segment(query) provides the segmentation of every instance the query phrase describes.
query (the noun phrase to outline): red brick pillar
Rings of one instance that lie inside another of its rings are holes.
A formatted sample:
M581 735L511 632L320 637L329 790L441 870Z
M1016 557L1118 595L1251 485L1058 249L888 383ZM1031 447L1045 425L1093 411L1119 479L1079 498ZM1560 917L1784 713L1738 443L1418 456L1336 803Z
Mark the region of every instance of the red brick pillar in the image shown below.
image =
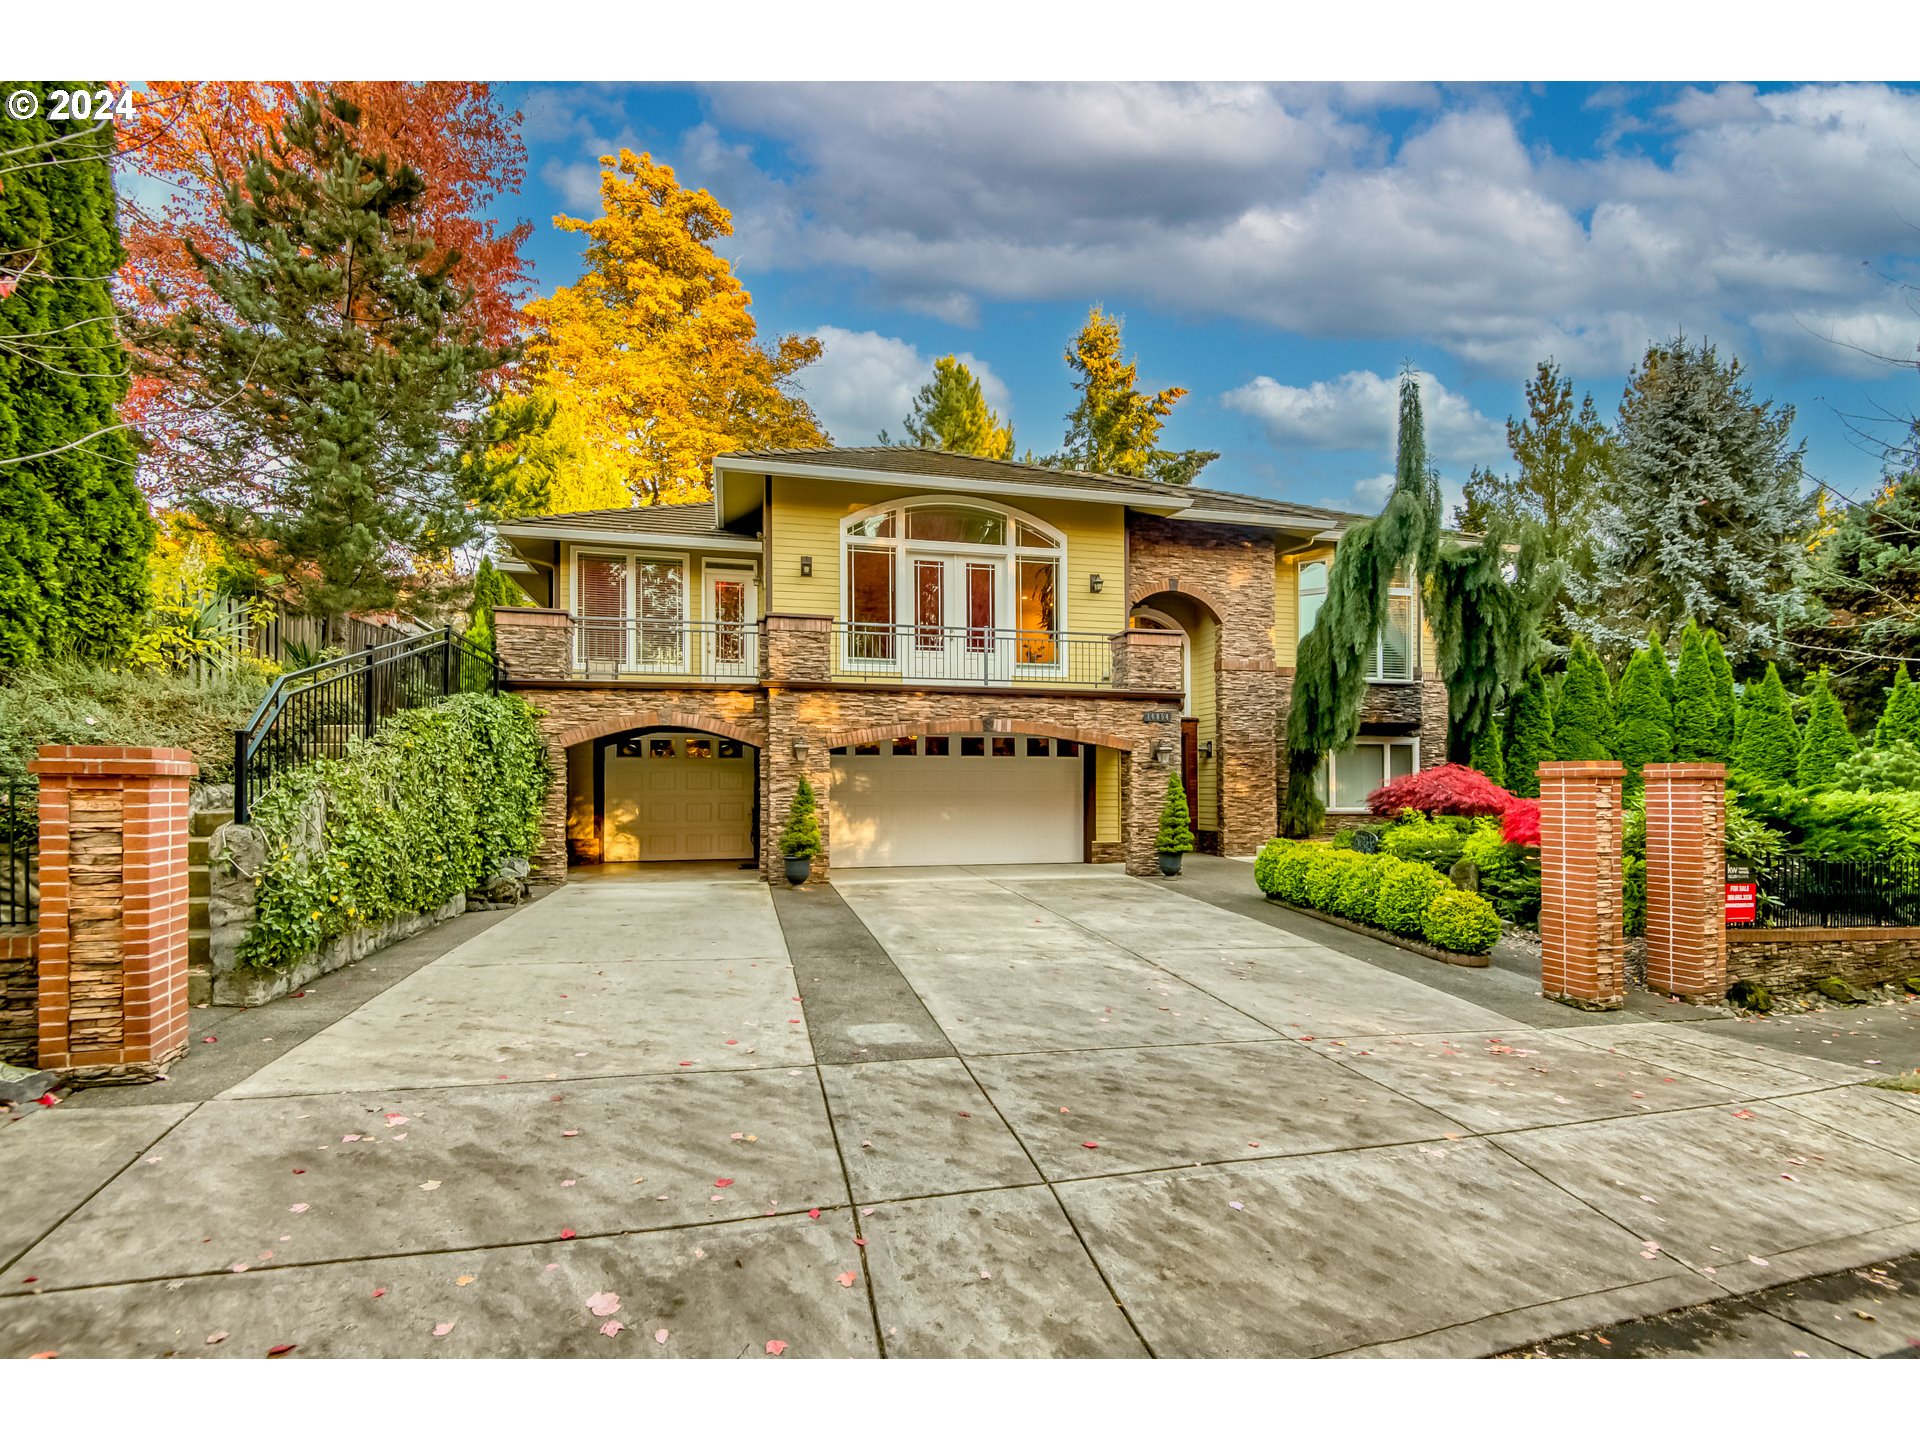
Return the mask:
M40 780L40 869L38 1055L42 1067L67 1070L82 1082L155 1078L184 1052L187 1038L188 782L197 771L190 752L176 749L46 746L31 767Z
M1621 787L1625 768L1617 761L1548 762L1539 766L1542 882L1542 994L1589 1008L1618 1009L1624 998Z
M1725 766L1709 763L1649 764L1644 769L1646 817L1646 902L1647 980L1649 987L1676 996L1720 998L1726 993L1725 870Z

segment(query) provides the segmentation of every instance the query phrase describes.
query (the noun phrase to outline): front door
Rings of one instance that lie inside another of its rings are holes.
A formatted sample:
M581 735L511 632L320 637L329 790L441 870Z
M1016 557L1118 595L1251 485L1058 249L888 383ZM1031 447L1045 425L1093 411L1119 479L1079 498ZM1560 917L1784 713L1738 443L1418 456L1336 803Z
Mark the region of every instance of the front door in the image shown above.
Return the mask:
M757 675L758 644L754 621L757 609L755 578L750 569L707 569L706 624L702 627L706 667L704 673L713 678L753 678Z
M1000 624L1005 565L990 558L909 553L907 578L911 623L904 640L903 677L951 683L1006 683L1011 677L1014 653L1013 634Z

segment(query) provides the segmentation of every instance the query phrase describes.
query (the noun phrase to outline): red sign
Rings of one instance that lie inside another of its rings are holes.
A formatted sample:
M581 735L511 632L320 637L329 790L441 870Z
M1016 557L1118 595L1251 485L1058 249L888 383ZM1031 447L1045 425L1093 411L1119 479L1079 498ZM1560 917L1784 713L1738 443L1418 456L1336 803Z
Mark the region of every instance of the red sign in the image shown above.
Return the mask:
M1726 882L1725 887L1725 924L1752 924L1756 919L1757 884L1752 882Z

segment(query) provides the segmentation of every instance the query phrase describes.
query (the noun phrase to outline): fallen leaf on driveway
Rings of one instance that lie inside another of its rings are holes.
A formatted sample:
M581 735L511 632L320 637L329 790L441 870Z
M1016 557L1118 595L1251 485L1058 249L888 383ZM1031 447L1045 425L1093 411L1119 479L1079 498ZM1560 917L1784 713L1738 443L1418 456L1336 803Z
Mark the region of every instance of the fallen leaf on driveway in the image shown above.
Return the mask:
M615 1337L626 1328L624 1324L617 1320L610 1320L600 1328L598 1333L610 1338Z
M435 1179L422 1183L418 1188L424 1191L434 1191L441 1187L441 1181Z
M767 1342L765 1348L767 1355L780 1356L787 1348L787 1342L775 1339Z
M29 1358L36 1359L45 1359L49 1360L58 1357L59 1352L55 1351L44 1351L35 1353Z
M571 1227L563 1228L559 1233L559 1238L565 1240L575 1238L577 1232Z
M464 1287L474 1283L476 1277L470 1274L458 1276L454 1283L459 1287Z
M229 1338L229 1332L223 1331L215 1331L208 1335L205 1342L209 1346L216 1345Z
M598 1292L588 1298L587 1307L595 1316L603 1318L617 1313L620 1308L620 1301L617 1294L610 1292Z
M299 1214L304 1213L311 1207L305 1202L293 1204L289 1208L291 1213Z
M1083 1147L1092 1150L1100 1148L1097 1142L1086 1141L1088 1142L1082 1142Z
M817 1207L809 1210L808 1213L809 1218L814 1219L820 1218L822 1211Z
M728 1178L722 1177L717 1179L713 1182L716 1188L725 1188L733 1185L734 1181L732 1178Z
M1237 1211L1244 1209L1244 1203L1237 1201L1228 1201L1229 1207Z
M374 1289L371 1293L371 1298L380 1298L384 1296L388 1293L386 1287Z
M1732 1112L1734 1118L1749 1120L1754 1118L1753 1113L1749 1110L1742 1109Z
M273 1358L286 1355L298 1347L294 1344L288 1342L271 1346L266 1353L267 1358Z
M437 1338L446 1336L454 1329L457 1322L445 1322L434 1327L432 1332L433 1336Z
M857 1281L857 1274L853 1271L846 1271L836 1276L837 1282L844 1287L851 1288Z
M562 1132L563 1138L570 1138L578 1136L580 1132L576 1129L571 1130L566 1130Z
M654 1335L654 1339L657 1344L665 1344L669 1338L670 1332L668 1329L663 1328L656 1330Z

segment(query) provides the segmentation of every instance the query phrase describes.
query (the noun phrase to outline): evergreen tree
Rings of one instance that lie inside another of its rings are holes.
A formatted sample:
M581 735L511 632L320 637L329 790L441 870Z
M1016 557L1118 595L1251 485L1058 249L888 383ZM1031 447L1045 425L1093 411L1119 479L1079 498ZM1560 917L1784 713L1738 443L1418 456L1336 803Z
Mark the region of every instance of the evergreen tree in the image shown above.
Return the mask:
M1571 382L1564 379L1555 360L1542 361L1526 387L1527 417L1507 421L1507 444L1519 468L1513 477L1476 467L1467 482L1458 524L1467 531L1484 534L1503 521L1511 528L1538 531L1548 554L1562 566L1542 619L1542 634L1554 646L1564 646L1569 638L1567 622L1574 600L1571 584L1592 579L1595 515L1613 457L1612 439L1588 393L1575 409Z
M953 355L936 360L933 377L918 390L904 424L908 444L924 448L1002 460L1014 458L1014 431L987 405L980 382L965 364ZM878 438L882 445L894 444L884 430Z
M496 655L494 607L526 604L526 597L516 583L497 568L490 557L483 557L475 576L472 601L469 607L465 639L474 650L483 654L468 653L469 685L475 687L484 682L491 668L491 659Z
M1857 745L1846 724L1843 710L1831 689L1827 670L1823 666L1812 688L1809 717L1795 766L1794 776L1796 784L1805 789L1817 789L1831 786L1841 765L1856 754Z
M1190 825L1190 815L1180 775L1177 770L1169 774L1156 836L1156 850L1161 853L1187 853L1194 848L1194 838Z
M1652 625L1670 628L1691 617L1722 634L1731 657L1742 666L1778 648L1783 632L1805 608L1799 588L1807 563L1814 508L1803 494L1803 446L1792 443L1793 408L1754 399L1739 360L1723 360L1712 345L1678 339L1650 349L1623 396L1617 430L1620 454L1604 489L1593 580L1576 584L1576 629L1606 648L1623 648Z
M469 309L470 296L449 279L454 257L438 253L416 224L425 186L417 172L360 151L355 106L335 97L325 106L306 99L267 153L254 153L243 182L223 185L221 212L239 247L230 255L192 254L217 304L188 304L150 342L160 376L202 417L188 439L201 462L186 504L222 542L282 579L298 607L318 616L393 608L409 597L431 597L453 551L476 535L479 519L461 496L462 454L486 397L486 376L510 356L486 344Z
M1905 740L1920 746L1920 686L1911 682L1906 664L1902 664L1897 670L1885 706L1874 731L1874 743L1877 748Z
M1066 361L1078 377L1073 383L1081 398L1069 416L1064 452L1048 462L1084 470L1188 485L1219 453L1206 451L1170 451L1159 448L1158 435L1177 401L1189 392L1173 386L1151 395L1137 391L1137 363L1124 360L1121 321L1095 305L1065 355Z
M1718 632L1710 629L1704 635L1708 661L1713 675L1713 694L1717 715L1715 760L1724 763L1730 761L1736 726L1736 708L1732 670Z
M1774 664L1769 661L1763 681L1748 684L1740 700L1743 715L1731 768L1739 773L1766 784L1784 784L1792 780L1800 748L1800 732L1793 715L1791 699Z
M1890 449L1887 479L1870 501L1848 506L1816 550L1809 589L1822 610L1802 634L1813 645L1843 645L1868 655L1894 658L1847 666L1834 688L1863 727L1880 706L1893 670L1920 659L1920 421L1916 419L1905 444Z
M1469 754L1469 766L1497 784L1505 787L1506 777L1502 740L1502 726L1495 718L1482 727L1473 737Z
M1670 717L1676 697L1676 677L1657 630L1649 630L1647 640L1647 649L1668 708Z
M1727 758L1721 746L1722 713L1718 697L1716 678L1704 636L1699 627L1690 620L1682 633L1673 712L1674 758L1683 761L1718 761Z
M1617 695L1618 724L1615 745L1615 756L1627 766L1629 787L1638 787L1643 767L1650 763L1665 763L1674 758L1673 717L1651 648L1635 651L1624 672Z
M1553 721L1546 678L1536 666L1529 674L1510 705L1508 732L1504 749L1505 785L1514 794L1535 799L1539 793L1537 771L1539 764L1558 758L1553 745Z
M1449 702L1449 756L1470 762L1472 744L1492 726L1500 695L1515 689L1542 648L1541 623L1557 582L1557 569L1545 561L1538 528L1518 531L1518 544L1510 544L1506 521L1497 518L1478 544L1451 544L1440 547L1425 573L1423 591L1425 613L1435 636L1435 669L1447 687Z
M48 84L24 81L6 88L39 101L33 119L0 114L0 155L12 157L0 186L0 669L67 653L111 661L125 654L143 618L154 529L135 477L133 438L118 422L118 409L128 392L128 367L109 286L123 259L111 172L114 126L49 118Z
M1554 758L1565 761L1614 759L1615 715L1609 679L1594 649L1580 636L1575 637L1561 699L1554 709Z

